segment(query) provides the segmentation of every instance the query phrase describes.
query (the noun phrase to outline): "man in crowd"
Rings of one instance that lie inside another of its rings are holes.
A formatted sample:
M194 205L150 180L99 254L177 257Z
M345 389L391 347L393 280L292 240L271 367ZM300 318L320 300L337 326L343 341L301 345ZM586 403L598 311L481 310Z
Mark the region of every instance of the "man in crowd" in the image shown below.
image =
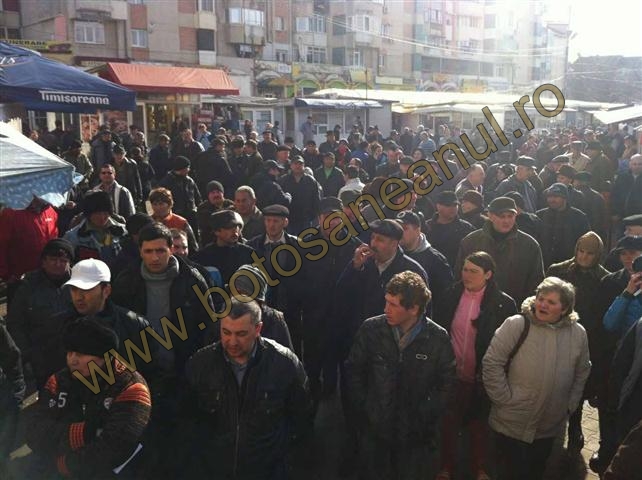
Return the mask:
M517 164L515 173L501 182L496 189L497 196L501 196L510 191L515 191L521 194L524 199L525 211L532 213L536 212L538 200L537 191L529 179L535 174L535 160L530 157L522 157L517 158Z
M116 173L114 166L110 164L105 164L100 168L99 175L99 179L100 183L91 191L103 191L108 193L113 204L113 209L114 213L122 217L126 220L136 212L134 201L131 193L128 188L117 182L115 177Z
M197 217L199 236L204 242L204 244L209 242L213 237L210 225L210 217L212 213L225 209L228 209L234 206L234 201L224 198L225 189L221 183L216 180L212 180L207 185L205 190L207 197L197 208Z
M426 222L426 238L437 250L445 256L448 261L449 265L453 265L457 258L457 254L461 240L471 232L475 230L473 226L460 218L458 213L459 201L454 191L442 191L435 198L437 212L431 219Z
M154 170L155 174L154 185L161 181L170 170L170 137L164 134L160 134L158 141L158 144L149 151L149 162Z
M345 185L343 173L339 168L335 166L335 155L331 152L322 153L322 166L314 171L314 177L322 188L323 196L327 197L331 196L335 197L338 195L339 189Z
M273 204L280 204L285 206L289 206L291 199L291 195L284 192L278 181L283 169L275 160L269 160L263 163L262 169L252 180L251 185L254 189L256 193L257 203L260 208Z
M199 154L204 151L203 146L198 142L194 140L192 132L190 128L184 128L180 133L180 139L178 139L172 149L172 153L174 157L179 156L185 157L193 164Z
M583 211L587 216L592 230L598 234L603 240L607 240L606 234L609 222L607 206L603 196L591 187L592 179L592 174L589 172L578 172L573 183L575 190L583 194L585 202Z
M271 130L264 130L262 136L263 134L263 140L257 144L257 149L261 156L265 160L276 160L278 144L272 139L272 134Z
M291 195L291 201L289 206L290 220L288 232L297 235L307 228L312 226L318 212L320 197L320 186L316 179L304 173L305 165L303 157L296 157L291 164L291 171L280 179L281 186L285 192Z
M488 213L489 220L482 229L477 230L467 235L461 242L454 269L455 277L459 278L464 259L470 254L476 251L483 251L491 255L497 264L497 268L495 278L500 289L513 298L517 305L521 305L524 299L531 295L544 277L544 269L541 250L536 240L519 230L516 225L517 209L514 199L506 197L498 197L489 204Z
M75 172L83 176L82 181L78 184L81 191L86 191L89 187L89 183L93 173L93 168L91 163L85 154L81 153L82 143L78 140L74 139L71 143L69 149L64 153L62 158L73 165Z
M361 444L361 474L363 478L387 480L393 478L408 479L427 478L428 472L426 459L435 444L441 415L446 406L451 387L455 380L455 359L447 332L427 317L426 310L431 294L421 276L413 272L406 271L395 275L386 284L384 313L366 320L357 333L347 364L349 395L358 419ZM395 368L385 368L389 364Z
M576 241L591 228L586 215L581 211L569 205L568 200L568 190L565 184L555 183L544 192L548 207L538 211L537 214L542 221L542 234L540 242L545 268L554 263L558 263L574 256Z
M234 181L232 172L227 160L226 151L226 143L221 137L215 137L211 142L211 147L198 155L194 161L193 165L194 169L194 179L200 192L205 192L209 182L215 180L219 181L225 188L229 189L233 188Z
M118 145L113 148L113 166L115 170L115 177L118 182L129 190L132 196L135 205L139 205L143 199L142 198L142 186L137 163L125 156L125 150L122 146ZM102 171L102 167L96 170L98 171Z
M578 171L585 171L590 162L590 158L585 154L583 152L585 145L583 141L579 140L575 140L570 143L570 147L569 164L573 167Z
M482 166L478 164L473 164L468 170L467 176L457 184L455 191L458 199L461 200L466 192L473 190L483 195L483 185L485 178L485 172Z
M331 153L335 155L338 148L339 144L335 136L334 130L326 130L326 141L321 143L319 146L319 151L322 156L327 153Z
M256 196L252 187L246 186L241 186L235 191L234 202L234 207L237 213L240 215L243 222L242 236L246 239L251 239L266 232L265 230L262 213L256 205Z
M191 162L187 157L181 156L175 156L172 161L172 170L159 182L159 187L164 187L171 191L174 203L173 208L175 213L185 218L190 224L193 230L197 231L198 226L196 218L196 209L202 200L200 192L195 182L189 174Z
M145 379L138 372L131 372L117 359L105 359L103 354L119 347L119 340L115 332L97 320L90 317L83 318L68 325L63 334L63 343L66 354L66 367L50 377L39 396L38 401L28 415L26 425L27 443L34 453L25 459L29 462L27 469L16 474L15 478L99 478L113 475L115 469L122 471L122 476L135 476L133 457L139 455L142 437L150 418L152 403ZM105 383L96 395L77 378L78 373L91 383L91 362L105 371L106 360L110 362L115 382L111 384Z
M220 322L220 335L221 341L200 350L190 359L186 369L188 391L186 403L182 410L187 416L181 423L185 433L182 437L187 461L181 462L187 470L182 472L190 478L201 478L221 475L230 478L280 479L287 477L285 458L291 436L302 433L307 421L309 408L307 378L302 364L291 351L274 341L261 337L261 310L256 302L243 303L232 298L230 312Z
M7 327L22 354L23 363L31 365L37 388L42 388L50 375L64 366L64 359L59 350L60 335L66 318L72 315L73 309L70 294L63 286L70 277L71 265L74 258L74 247L64 239L52 239L45 245L39 258L40 262L39 268L25 274L20 282L13 300L8 310Z
M440 296L453 284L453 272L445 256L436 249L431 246L426 237L421 231L422 225L421 219L419 215L412 211L402 211L397 215L397 219L403 228L403 235L400 244L405 254L423 267L426 272L430 272L430 278L432 297L435 301L439 301Z
M574 182L578 172L574 168L569 165L562 165L557 173L557 181L553 183L559 183L563 184L567 187L568 197L567 202L570 206L582 211L585 211L586 206L586 202L583 194L574 188ZM546 204L546 195L542 195L540 198L540 203Z
M305 160L305 164L309 167L314 171L322 166L322 156L318 149L315 140L311 140L307 142L306 141L302 156Z
M127 232L124 224L118 222L112 218L113 206L109 193L102 191L89 192L83 201L83 219L77 226L67 232L63 237L75 247L75 258L79 260L90 258L101 259L109 265L113 264L120 251Z
M215 284L221 287L227 285L232 275L241 265L253 263L252 254L254 250L250 247L240 242L243 222L239 213L229 210L222 210L211 214L211 226L214 236L211 243L197 252L193 257L194 261L205 267L210 271L211 279Z
M93 168L94 174L98 172L100 168L106 163L110 163L113 158L113 150L116 144L112 139L111 131L107 128L105 128L100 131L95 140L91 143L90 159Z
M629 162L629 168L628 172L619 174L615 182L611 197L612 201L612 210L614 215L614 219L618 221L625 217L642 213L642 154L637 154L632 156Z
M607 191L608 186L608 182L612 182L614 173L611 162L609 160L603 153L603 148L599 141L589 141L586 148L586 153L589 158L589 162L584 170L591 173L591 187L600 192Z

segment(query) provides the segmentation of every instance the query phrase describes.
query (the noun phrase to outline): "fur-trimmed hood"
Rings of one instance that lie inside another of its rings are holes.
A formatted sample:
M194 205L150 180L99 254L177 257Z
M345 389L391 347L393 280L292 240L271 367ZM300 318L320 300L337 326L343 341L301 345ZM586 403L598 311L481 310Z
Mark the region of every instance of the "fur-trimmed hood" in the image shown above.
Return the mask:
M571 325L579 320L579 315L573 310L565 315L563 315L559 321L555 323L542 322L536 318L534 312L535 296L531 296L524 300L521 307L521 314L535 325L544 326L552 328L563 328Z

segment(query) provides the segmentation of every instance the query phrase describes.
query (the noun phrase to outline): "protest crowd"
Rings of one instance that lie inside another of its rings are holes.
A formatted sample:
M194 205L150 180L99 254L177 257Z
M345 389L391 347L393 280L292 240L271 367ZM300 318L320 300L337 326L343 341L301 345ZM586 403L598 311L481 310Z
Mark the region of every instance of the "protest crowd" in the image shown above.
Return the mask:
M281 480L294 477L291 461L315 434L317 413L324 403L338 397L345 429L333 433L342 455L334 478L542 480L556 438L565 438L569 454L583 449L582 407L589 403L599 414L600 443L588 466L606 480L642 479L642 160L636 138L617 128L561 128L526 135L477 162L465 149L455 125L405 127L386 136L375 126L356 124L343 139L340 131L328 130L325 143L315 144L309 119L300 128L305 144L299 145L270 125L260 134L249 125L242 134L222 128L210 134L206 125L172 131L149 149L143 133L133 124L124 136L103 127L83 154L80 140L50 134L44 140L83 177L60 208L35 197L26 210L0 210L0 279L7 285L7 314L0 324L0 477L10 479L214 479ZM10 459L10 453L26 442L31 453ZM470 135L478 151L486 147L483 137ZM432 154L449 144L441 162ZM22 401L36 393L38 401L26 407Z

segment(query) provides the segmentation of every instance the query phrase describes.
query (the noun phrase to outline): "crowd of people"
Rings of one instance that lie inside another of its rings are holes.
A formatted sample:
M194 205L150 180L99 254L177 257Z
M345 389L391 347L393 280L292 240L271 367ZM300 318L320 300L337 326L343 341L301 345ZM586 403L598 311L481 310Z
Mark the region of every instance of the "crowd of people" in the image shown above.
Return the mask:
M244 132L182 128L149 149L142 131L133 125L124 136L101 128L85 156L80 140L69 138L60 154L82 177L63 206L52 206L36 196L26 210L3 209L0 213L0 279L7 284L8 305L6 326L0 325L0 472L11 478L173 478L286 479L289 474L288 452L311 436L321 403L340 395L346 431L336 433L342 454L337 477L424 479L430 452L439 449L435 480L455 479L459 433L467 432L470 474L477 480L542 479L555 439L567 432L570 453L583 449L582 413L585 400L599 411L600 445L589 466L608 480L638 479L642 404L642 163L635 139L610 126L608 130L568 128L529 136L475 163L454 127L404 129L385 138L377 127L356 123L344 139L337 127L317 146L309 117L300 129L305 141L301 147L271 124L260 135L248 125ZM31 454L8 461L21 422ZM22 399L37 390L38 402L21 410ZM448 143L450 149L440 164L432 154ZM483 136L471 135L474 146L483 147ZM442 176L425 175L427 163Z

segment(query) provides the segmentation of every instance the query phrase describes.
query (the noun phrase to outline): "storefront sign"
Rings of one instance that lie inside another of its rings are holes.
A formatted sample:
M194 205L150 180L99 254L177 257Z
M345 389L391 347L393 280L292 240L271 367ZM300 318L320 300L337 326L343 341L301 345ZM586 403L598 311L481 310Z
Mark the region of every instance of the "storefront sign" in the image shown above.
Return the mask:
M49 53L71 53L72 46L70 42L58 41L26 40L28 39L9 39L5 42L40 52Z

